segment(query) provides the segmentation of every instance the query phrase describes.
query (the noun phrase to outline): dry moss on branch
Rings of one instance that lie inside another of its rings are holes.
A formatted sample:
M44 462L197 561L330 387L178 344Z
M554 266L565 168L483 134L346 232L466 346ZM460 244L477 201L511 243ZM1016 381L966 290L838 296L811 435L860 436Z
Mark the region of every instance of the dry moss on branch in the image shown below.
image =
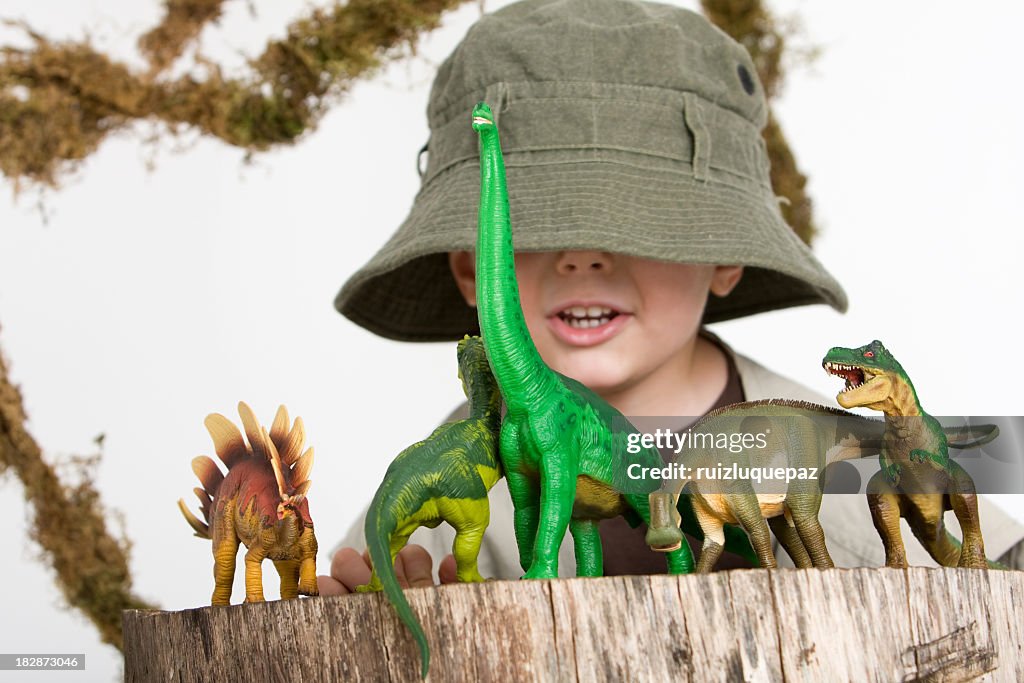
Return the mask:
M78 471L77 482L70 485L63 483L53 467L44 461L40 448L25 428L26 417L20 392L9 380L5 362L0 354L0 475L12 469L23 484L25 498L29 505L31 536L40 546L43 557L55 571L58 585L68 603L82 612L95 624L103 641L122 649L121 612L126 609L156 609L132 593L128 557L130 544L124 539L115 537L108 531L105 512L90 474L99 458L78 459L73 462Z
M787 35L793 28L781 25L760 0L701 0L702 10L711 21L733 38L745 46L751 55L770 103L780 93L784 82L783 56L787 45ZM770 114L768 124L763 133L771 165L770 177L775 193L786 200L781 207L784 218L805 243L810 244L816 232L813 217L812 200L806 192L807 176L800 171L790 147L775 117Z
M149 62L153 73L162 72L178 58L189 44L195 41L205 25L220 18L225 0L164 0L165 14L160 24L139 38L138 47Z
M34 44L30 49L0 48L0 172L16 182L25 180L53 187L110 134L139 119L163 122L172 133L184 125L248 150L264 150L276 144L287 144L314 127L328 106L355 81L413 45L418 34L438 26L442 13L466 0L355 0L326 9L315 9L289 26L285 39L270 42L262 55L253 60L249 77L228 79L214 63L202 62L207 71L201 80L193 75L166 81L157 77L199 33L203 25L219 17L222 3L209 0L169 0L164 22L140 40L140 47L151 61L151 71L139 74L93 48L89 41L54 42L22 25Z
M414 45L418 35L437 26L443 13L467 0L351 0L346 4L314 9L288 27L285 39L270 41L262 55L252 61L250 75L240 79L227 79L215 64L200 61L207 69L202 79L189 75L172 81L158 78L198 36L204 26L220 17L225 0L165 0L165 15L161 24L142 36L138 45L152 67L145 73L137 73L96 51L88 41L55 43L23 26L36 43L31 50L0 49L0 171L17 184L24 180L51 187L96 149L106 136L141 119L163 122L172 134L184 125L252 152L292 142L315 126L328 107L357 79L373 72L383 61ZM781 90L787 31L758 0L702 0L702 10L712 21L749 50L770 100ZM800 171L776 119L772 116L764 134L770 160L773 189L787 200L782 207L784 218L808 244L814 235L812 203L805 190L807 179Z

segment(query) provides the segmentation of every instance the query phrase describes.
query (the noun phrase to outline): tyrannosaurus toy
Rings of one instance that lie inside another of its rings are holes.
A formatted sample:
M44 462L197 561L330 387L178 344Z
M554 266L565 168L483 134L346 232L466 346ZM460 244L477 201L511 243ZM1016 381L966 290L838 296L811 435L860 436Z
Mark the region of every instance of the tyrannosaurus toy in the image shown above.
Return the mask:
M686 431L690 437L685 448L680 448L675 461L686 468L685 473L663 481L660 490L651 494L651 522L646 541L656 550L672 547L682 539L672 502L685 491L704 534L704 544L697 566L697 572L711 572L723 549L723 526L739 523L750 537L762 567L776 567L768 532L769 527L798 567L833 567L818 516L826 467L834 462L879 454L886 425L882 421L803 401L775 399L738 403L710 412ZM992 425L949 429L951 447L970 448L986 443L999 431ZM743 447L732 436L743 437Z
M412 611L397 580L393 565L395 556L406 544L411 534L421 526L433 528L446 520L456 531L453 550L457 566L457 579L462 582L480 582L484 580L478 570L477 560L484 532L489 522L488 492L502 475L497 455L498 439L501 417L501 396L491 372L481 338L466 336L458 345L459 375L469 402L470 418L440 426L425 440L412 445L397 456L389 468L369 507L365 522L365 537L374 572L369 583L356 589L361 592L383 590L405 624L413 634L421 652L421 674L425 677L429 667L429 647L421 625Z
M261 564L266 557L271 559L281 577L281 599L295 598L299 595L318 595L315 561L317 546L306 495L311 483L309 476L313 460L313 448L303 451L304 429L299 417L289 429L288 413L283 405L279 407L269 434L257 421L249 406L240 401L238 408L249 446L235 425L221 414L209 414L204 423L213 440L217 455L228 468L226 476L210 457L199 456L192 460L192 468L204 487L193 489L200 500L205 523L197 519L180 499L179 508L198 537L212 540L215 582L211 605L229 605L239 543L246 545L245 566L246 603L263 601Z
M827 372L846 379L845 389L837 395L837 401L845 408L862 406L883 412L886 427L882 443L880 461L882 468L868 483L868 500L874 524L882 539L888 567L907 567L907 561L900 529L900 517L906 518L914 534L939 565L978 568L998 565L986 559L973 480L958 463L948 457L948 437L937 420L924 411L911 381L904 369L879 340L858 348L833 347L821 361ZM946 530L943 519L945 510L954 511L963 532L962 546Z
M573 537L578 575L601 576L604 570L598 522L623 514L631 523L649 522L648 489L626 476L630 463L662 464L658 451L647 448L633 460L626 460L626 450L615 442L624 436L622 425L629 425L620 412L579 382L549 369L534 345L523 316L516 277L504 166L497 128L489 106L479 102L472 112L472 125L480 140L481 185L476 270L478 320L491 365L508 410L501 429L500 451L513 502L515 532L525 578L555 578L558 574L558 551L568 527ZM692 572L693 560L688 546L684 544L666 554L670 573ZM729 549L749 556L749 545L740 532Z

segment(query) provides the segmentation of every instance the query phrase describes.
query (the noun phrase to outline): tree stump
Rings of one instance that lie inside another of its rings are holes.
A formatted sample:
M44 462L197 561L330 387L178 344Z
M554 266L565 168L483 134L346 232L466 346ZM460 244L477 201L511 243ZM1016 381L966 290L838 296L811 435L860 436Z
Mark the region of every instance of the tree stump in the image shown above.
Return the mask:
M919 568L901 569L861 569L817 570L739 570L708 575L585 578L541 581L503 581L407 590L406 594L432 645L429 681L771 681L873 680L882 681L1023 681L1024 673L1024 572ZM169 612L131 611L124 612L125 680L419 681L419 654L413 640L381 594L362 594L335 598L313 598Z

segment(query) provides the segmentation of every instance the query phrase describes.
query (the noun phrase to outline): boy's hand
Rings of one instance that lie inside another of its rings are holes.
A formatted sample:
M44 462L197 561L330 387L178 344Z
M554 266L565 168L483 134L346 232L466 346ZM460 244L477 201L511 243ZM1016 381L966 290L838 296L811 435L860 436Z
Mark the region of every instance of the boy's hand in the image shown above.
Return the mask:
M332 558L330 575L321 575L317 577L319 591L321 596L344 595L355 592L356 587L368 583L371 576L370 561L366 550L360 555L354 548L341 548ZM398 553L395 562L395 573L402 588L434 585L432 573L432 559L427 551L420 545L408 545ZM441 562L438 573L441 583L456 583L456 565L453 555L449 554Z

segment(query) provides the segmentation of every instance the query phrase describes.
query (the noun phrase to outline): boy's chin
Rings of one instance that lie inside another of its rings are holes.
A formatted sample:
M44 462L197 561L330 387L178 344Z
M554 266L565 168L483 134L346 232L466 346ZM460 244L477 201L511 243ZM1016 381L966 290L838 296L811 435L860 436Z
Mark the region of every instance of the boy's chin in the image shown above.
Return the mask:
M625 367L614 359L602 359L597 363L593 357L587 359L577 358L566 358L554 368L558 372L578 381L599 394L613 393L623 388L628 383L629 377Z

